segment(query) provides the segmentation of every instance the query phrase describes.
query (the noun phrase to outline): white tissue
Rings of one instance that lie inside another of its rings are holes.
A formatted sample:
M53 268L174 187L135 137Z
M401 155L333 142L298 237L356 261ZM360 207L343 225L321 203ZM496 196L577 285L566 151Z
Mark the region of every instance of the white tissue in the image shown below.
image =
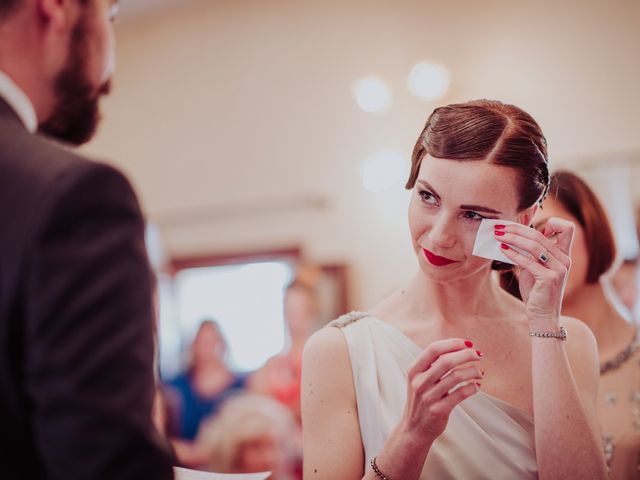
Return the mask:
M271 476L271 472L266 472L242 474L223 474L211 472L199 471L178 467L174 467L175 480L264 480Z
M495 225L499 224L506 225L518 223L500 219L496 220L492 219L483 219L478 230L472 254L479 257L496 260L514 265L516 264L504 254L500 246L502 242L495 237L494 233L495 229ZM528 254L510 245L510 248L524 255Z

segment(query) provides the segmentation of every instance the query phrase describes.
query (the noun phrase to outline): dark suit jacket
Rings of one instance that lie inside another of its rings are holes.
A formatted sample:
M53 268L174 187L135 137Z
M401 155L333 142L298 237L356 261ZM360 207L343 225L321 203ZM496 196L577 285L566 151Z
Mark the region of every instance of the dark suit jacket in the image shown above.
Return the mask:
M171 459L152 427L150 413L154 391L153 358L152 281L143 239L143 219L134 193L124 176L109 166L91 162L40 137L30 134L10 107L0 97L0 478L14 479L115 480L172 478Z

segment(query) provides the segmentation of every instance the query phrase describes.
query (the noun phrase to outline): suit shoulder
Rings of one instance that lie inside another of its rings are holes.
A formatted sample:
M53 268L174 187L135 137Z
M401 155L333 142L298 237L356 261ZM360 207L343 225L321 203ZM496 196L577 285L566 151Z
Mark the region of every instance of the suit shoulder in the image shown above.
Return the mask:
M37 198L41 196L56 195L77 182L88 181L102 178L106 181L119 183L124 187L130 188L129 182L119 170L112 166L86 158L64 145L46 137L31 134L24 130L17 130L9 135L0 135L0 184L4 192L11 193L12 197L2 199L15 204L24 204L20 197Z
M85 175L93 170L100 171L116 170L115 168L88 159L73 151L68 147L51 139L38 135L33 135L26 131L17 129L6 135L0 135L0 184L15 185L14 191L20 191L27 195L34 195L56 189L61 179L71 179Z
M5 131L0 136L0 168L4 175L1 177L13 182L18 181L34 184L40 181L44 182L56 176L59 171L83 161L82 157L61 145L38 135L32 134L21 128L12 125L6 126L3 122L2 126Z
M0 137L0 218L13 232L4 232L7 237L18 243L59 208L69 209L75 202L78 208L83 204L105 201L113 201L120 205L125 204L139 213L138 201L128 180L119 170L106 164L89 160L61 145L44 138L19 130L8 137L3 133Z

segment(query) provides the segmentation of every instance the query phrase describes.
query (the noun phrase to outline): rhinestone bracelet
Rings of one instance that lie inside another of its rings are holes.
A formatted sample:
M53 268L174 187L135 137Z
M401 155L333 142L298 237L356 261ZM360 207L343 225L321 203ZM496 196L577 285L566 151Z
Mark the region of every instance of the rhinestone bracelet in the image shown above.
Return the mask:
M552 338L557 338L563 341L567 340L567 331L562 325L559 332L548 332L550 331L542 332L529 332L529 337Z
M373 457L370 463L371 466L377 478L381 480L391 480L381 472L377 466L375 457Z

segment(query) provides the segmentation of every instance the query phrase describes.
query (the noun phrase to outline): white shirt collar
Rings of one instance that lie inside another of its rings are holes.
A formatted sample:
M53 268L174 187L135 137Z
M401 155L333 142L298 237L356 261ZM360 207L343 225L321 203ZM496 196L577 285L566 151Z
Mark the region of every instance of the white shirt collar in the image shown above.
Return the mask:
M29 98L10 77L0 70L0 95L12 108L30 133L35 133L38 127L38 123L35 110Z

